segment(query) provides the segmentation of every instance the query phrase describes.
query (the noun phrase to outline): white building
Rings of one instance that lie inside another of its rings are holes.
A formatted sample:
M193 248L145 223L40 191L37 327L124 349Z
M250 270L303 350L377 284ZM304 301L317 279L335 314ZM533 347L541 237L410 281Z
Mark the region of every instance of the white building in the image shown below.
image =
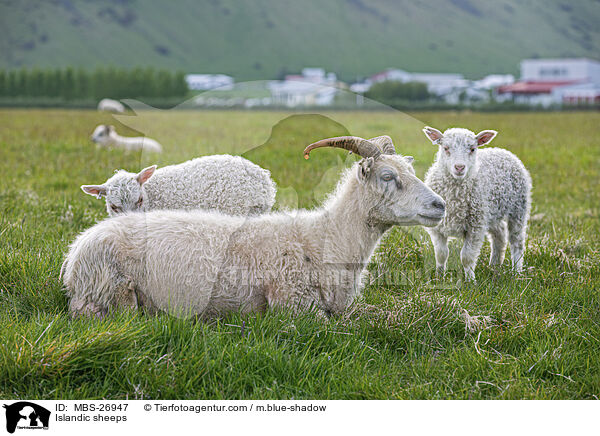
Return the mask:
M232 89L234 84L234 79L230 76L222 74L189 74L185 76L185 80L190 90L209 90L213 89L228 90Z
M558 86L552 89L551 96L554 101L564 105L575 105L600 104L600 83L585 82L583 83L577 83L568 85Z
M521 77L518 82L497 88L498 100L504 100L511 99L518 103L545 106L567 104L596 103L600 100L600 62L586 58L572 59L529 59L521 61Z
M585 58L572 59L566 58L564 59L526 59L521 62L521 77L519 81L532 82L589 81L596 83L600 83L600 62Z
M509 85L515 82L515 77L511 74L493 74L486 76L482 79L473 82L473 88L481 90L491 90L496 88L500 86L504 86Z
M332 104L338 91L337 87L338 83L335 73L326 73L324 69L320 68L303 68L301 75L287 75L283 81L274 81L270 82L269 87L272 98L272 104L290 107L305 106L327 106Z
M412 73L410 81L415 82L425 83L430 93L440 96L443 96L451 93L454 91L468 88L470 82L464 78L463 74L450 74L428 73Z

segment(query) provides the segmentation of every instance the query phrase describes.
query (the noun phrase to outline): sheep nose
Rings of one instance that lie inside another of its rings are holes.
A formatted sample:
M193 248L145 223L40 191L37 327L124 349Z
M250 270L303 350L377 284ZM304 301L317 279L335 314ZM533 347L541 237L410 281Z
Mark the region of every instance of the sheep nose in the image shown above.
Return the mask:
M444 200L440 199L437 199L432 202L432 207L436 209L440 209L442 211L446 210L445 209L445 204Z
M455 166L456 171L459 173L463 172L464 168L465 170L465 165L461 165L457 164Z

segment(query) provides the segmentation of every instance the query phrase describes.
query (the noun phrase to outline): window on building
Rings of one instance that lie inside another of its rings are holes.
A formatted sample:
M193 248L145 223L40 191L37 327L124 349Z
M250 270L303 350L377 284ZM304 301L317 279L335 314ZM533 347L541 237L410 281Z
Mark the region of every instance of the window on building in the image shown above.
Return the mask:
M540 76L543 77L566 77L568 72L566 68L562 67L549 67L547 68L541 68L539 72Z

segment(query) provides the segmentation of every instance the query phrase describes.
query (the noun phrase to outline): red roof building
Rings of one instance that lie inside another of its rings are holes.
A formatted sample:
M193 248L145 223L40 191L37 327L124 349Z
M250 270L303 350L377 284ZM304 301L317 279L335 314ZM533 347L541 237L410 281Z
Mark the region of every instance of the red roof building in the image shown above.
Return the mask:
M497 94L503 94L510 93L514 95L517 94L550 94L555 87L575 83L576 81L524 81L518 82L508 85L501 86L497 88Z

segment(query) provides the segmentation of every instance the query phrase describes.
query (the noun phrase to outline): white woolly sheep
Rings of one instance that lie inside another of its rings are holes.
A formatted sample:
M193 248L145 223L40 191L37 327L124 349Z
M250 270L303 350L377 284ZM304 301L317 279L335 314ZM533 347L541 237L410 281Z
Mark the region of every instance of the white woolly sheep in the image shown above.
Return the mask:
M158 142L153 139L145 137L124 137L117 134L113 125L98 125L92 134L91 140L100 146L105 147L110 147L121 148L130 151L136 151L141 150L149 152L162 152L162 147Z
M276 188L269 171L239 156L223 155L214 155L194 159L180 164L168 166L156 170L156 165L146 168L137 174L121 170L101 185L84 185L80 188L86 193L98 197L106 197L106 207L109 215L114 216L121 213L138 210L147 211L157 209L199 209L213 210L232 215L257 215L270 211L275 202Z
M125 106L118 101L110 99L104 98L98 103L97 110L100 111L115 113L125 113Z
M466 279L475 280L474 271L484 239L487 233L491 244L490 266L503 264L508 238L510 245L513 269L518 272L522 270L527 226L531 201L531 177L521 161L511 152L498 148L478 149L490 142L498 132L491 130L485 130L476 135L467 129L451 128L442 133L431 127L426 127L422 130L430 140L439 147L435 162L425 175L425 183L446 200L447 210L445 218L438 226L426 229L430 235L434 247L438 273L444 274L449 252L447 242L449 237L465 238L460 255Z
M394 225L437 225L444 215L444 201L413 174L412 158L396 155L389 137L366 140L354 137L341 137L320 141L305 148L305 157L313 148L331 146L350 150L364 158L346 171L334 192L321 209L291 213L273 213L247 219L202 211L159 211L127 214L107 219L79 235L71 246L61 269L72 314L103 315L112 307L143 307L178 314L213 316L230 311L262 311L269 307L286 306L293 310L314 308L320 316L343 311L361 291L361 275L382 235Z

